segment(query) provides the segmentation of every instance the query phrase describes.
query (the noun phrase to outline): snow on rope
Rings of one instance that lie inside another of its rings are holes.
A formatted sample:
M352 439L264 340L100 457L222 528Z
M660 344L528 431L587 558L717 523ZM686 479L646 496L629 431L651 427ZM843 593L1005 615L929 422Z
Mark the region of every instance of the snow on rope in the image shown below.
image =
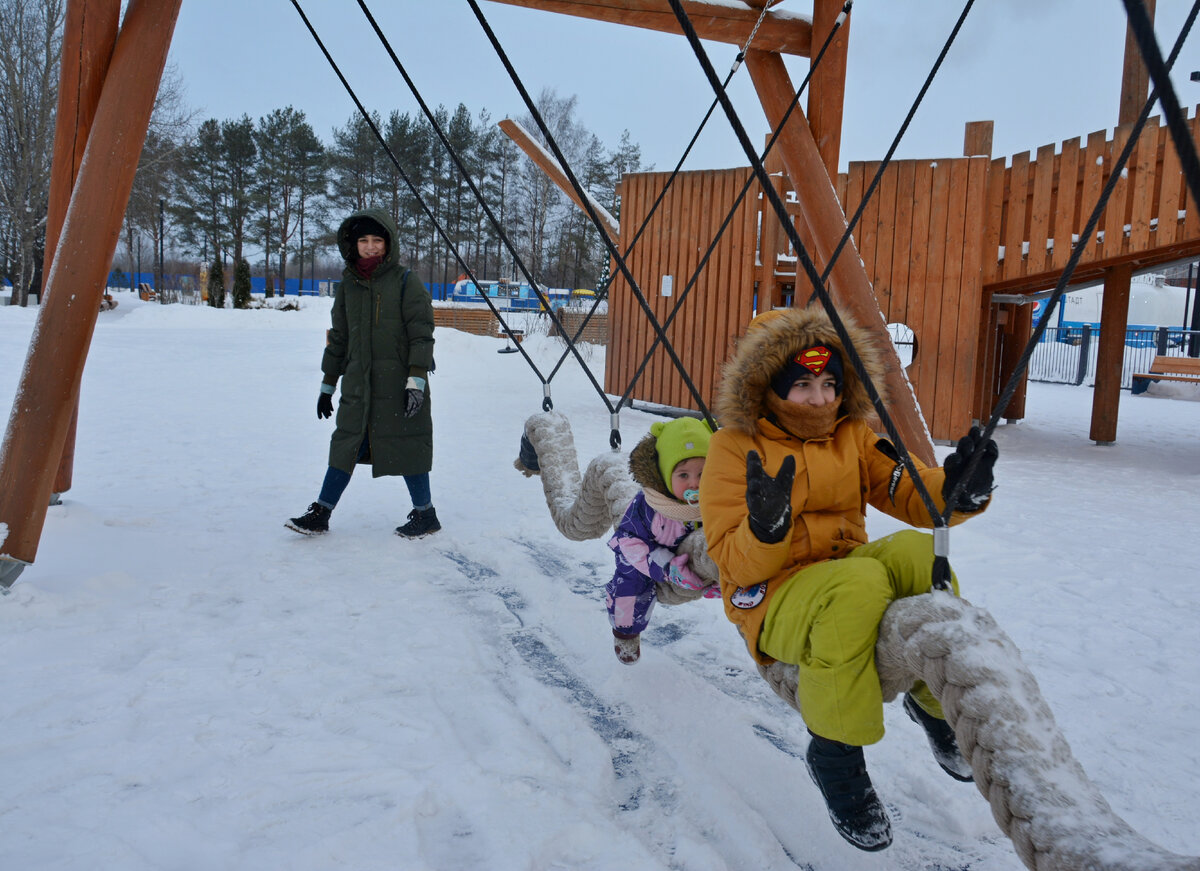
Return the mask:
M976 786L989 803L996 822L1012 842L1021 861L1032 871L1200 871L1200 858L1171 853L1145 839L1117 816L1074 758L1019 650L986 611L948 592L936 592L895 600L884 613L875 652L884 701L893 700L919 679L925 682L940 702L963 755L972 766ZM569 422L554 412L532 416L525 424L525 433L535 450L548 506L560 532L576 541L601 537L618 522L637 489L628 472L625 454L596 457L581 478ZM796 709L797 666L777 661L758 670L778 696ZM685 539L681 547L691 555L691 566L702 579L716 582L717 570L707 553L702 529ZM527 475L536 474L519 459L514 465Z

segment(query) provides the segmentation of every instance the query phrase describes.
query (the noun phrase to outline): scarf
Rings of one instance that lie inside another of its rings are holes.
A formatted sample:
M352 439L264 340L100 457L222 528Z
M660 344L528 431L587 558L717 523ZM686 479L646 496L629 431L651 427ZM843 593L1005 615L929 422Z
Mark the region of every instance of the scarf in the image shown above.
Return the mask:
M652 509L670 519L685 523L701 523L700 508L698 504L686 504L650 488L643 488L644 497L646 502Z
M840 401L820 406L814 406L790 402L778 397L773 390L768 390L765 395L765 402L768 411L767 418L778 425L786 432L802 441L831 436L839 418Z
M360 258L356 261L355 266L356 271L365 278L370 279L375 271L385 258L381 255L373 257Z

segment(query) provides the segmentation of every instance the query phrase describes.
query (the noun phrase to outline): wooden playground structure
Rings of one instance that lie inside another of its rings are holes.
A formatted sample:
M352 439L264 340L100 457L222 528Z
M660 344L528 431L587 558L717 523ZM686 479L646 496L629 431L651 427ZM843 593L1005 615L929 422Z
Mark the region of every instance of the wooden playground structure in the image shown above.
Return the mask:
M887 323L906 324L915 336L915 355L903 375L896 357L886 385L897 427L911 451L931 462L931 440L949 441L992 413L1031 332L1035 295L1054 288L1147 99L1149 80L1132 41L1127 40L1119 122L1111 136L1103 130L1007 158L991 156L992 122L971 122L965 129L963 156L891 161L830 276L830 293L841 308L882 333ZM1178 156L1165 125L1150 119L1071 278L1071 285L1104 283L1105 291L1091 436L1098 444L1115 441L1130 280L1135 273L1200 255L1200 210L1191 207ZM675 350L706 402L714 395L722 364L756 310L808 301L812 287L755 180L666 335L681 337ZM783 127L766 166L818 271L823 269L880 164L859 161L837 174L849 28L849 19L837 30L808 87L807 114L798 108ZM658 322L664 322L752 171L748 169L680 173L627 259L628 266ZM769 122L777 130L796 92L780 55L813 56L833 30L843 4L838 0L815 0L812 20L769 12L744 59ZM657 337L629 284L619 274L610 288L606 391L621 394ZM678 24L664 3L641 0L495 0L513 5L678 33ZM743 46L767 0L746 0L747 9L684 2L700 37ZM626 174L621 184L620 250L627 250L668 178L668 173ZM696 408L668 355L655 352L631 396L651 404ZM1003 414L1008 420L1025 415L1023 381ZM562 186L562 173L540 153L513 137ZM1200 133L1196 114L1188 121L1194 140Z
M880 311L887 323L907 324L916 337L916 351L907 373L933 439L950 440L990 414L1030 334L1034 295L1054 287L1128 137L1131 125L1118 126L1111 138L1102 131L1010 158L990 157L991 122L967 124L964 157L891 161L853 234ZM812 291L780 226L753 186L668 334L694 337L676 347L704 397L713 395L722 363L753 314L757 291L760 309L805 302ZM1106 291L1126 300L1132 271L1159 267L1200 255L1200 210L1187 208L1187 189L1167 129L1156 121L1142 132L1126 173L1119 178L1094 239L1084 250L1071 284L1105 283ZM751 173L748 169L681 173L628 261L658 318L664 321L676 299L657 294L663 275L672 275L678 288L693 274L701 254ZM654 334L625 283L617 279L610 297L610 341L606 377L611 391L619 393L650 347ZM667 180L668 173L627 174L622 185L622 249ZM669 360L656 353L634 396L646 402L691 408L691 400ZM855 162L833 182L847 215L856 212L879 163ZM805 239L799 199L777 155L767 164ZM1093 439L1114 441L1115 418L1098 383L1096 403L1110 429L1093 427ZM1125 317L1121 316L1115 352L1101 362L1119 383ZM1004 414L1009 420L1024 418L1024 391L1020 389ZM1189 126L1200 139L1200 120L1193 116Z

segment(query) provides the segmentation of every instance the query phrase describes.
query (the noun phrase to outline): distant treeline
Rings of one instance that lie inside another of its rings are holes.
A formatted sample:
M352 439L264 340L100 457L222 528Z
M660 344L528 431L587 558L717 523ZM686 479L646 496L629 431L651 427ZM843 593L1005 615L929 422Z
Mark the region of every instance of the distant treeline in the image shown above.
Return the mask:
M219 261L226 277L242 270L265 278L268 288L300 274L307 279L337 277L342 267L332 238L338 224L349 212L372 205L389 210L399 222L401 258L429 284L450 283L463 271L450 245L479 278L524 278L500 238L506 237L535 281L554 287L596 287L607 271L607 255L590 221L495 124L487 110L437 107L435 119L501 226L493 226L424 115L397 112L371 118L388 146L384 149L364 119L355 113L325 141L312 129L303 111L290 106L253 118L197 120L184 104L182 83L170 68L164 76L143 150L113 267L127 274L147 269L177 273ZM62 34L64 0L0 0L0 43L26 73L20 80L0 80L0 279L12 282L14 303L40 291ZM616 142L604 142L575 119L576 99L542 91L537 107L578 180L596 200L617 216L616 188L623 173L642 169L640 149L624 131ZM532 118L515 119L540 140Z

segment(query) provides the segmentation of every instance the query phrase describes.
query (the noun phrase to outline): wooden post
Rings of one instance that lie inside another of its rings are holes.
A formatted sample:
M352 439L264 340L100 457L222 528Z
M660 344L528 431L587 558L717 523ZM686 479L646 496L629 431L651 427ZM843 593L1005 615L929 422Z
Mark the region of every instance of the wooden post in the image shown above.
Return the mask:
M980 156L992 157L994 121L988 120L984 121L967 122L965 126L963 153L965 157Z
M883 388L889 398L889 411L908 450L928 465L935 465L932 439L888 332L860 255L851 238L837 259L830 277L831 292L839 307L875 336L884 355L886 371ZM803 112L796 107L776 143L796 191L801 212L811 233L814 247L813 258L818 270L829 261L847 226L846 218L823 160ZM795 92L780 55L751 49L747 54L746 63L769 123L775 128L781 123ZM807 277L797 274L797 297L808 297Z
M69 0L64 22L61 70L57 108L51 182L49 191L43 274L43 299L58 239L91 127L119 27L120 0ZM76 401L52 490L53 495L66 492L72 485L74 451L78 413Z
M1127 24L1123 63L1122 82L1119 105L1118 125L1131 124L1136 121L1149 96L1150 86L1150 76L1142 60L1135 36ZM1150 23L1154 24L1156 0L1143 0Z
M1112 445L1116 439L1125 342L1128 324L1128 309L1133 268L1131 264L1124 264L1105 270L1105 274L1097 355L1096 379L1093 396L1090 438L1100 445ZM1149 74L1141 60L1135 37L1127 25L1118 125L1135 123L1149 94ZM1145 0L1147 13L1152 24L1155 12L1155 0Z
M808 88L808 115L810 127L830 179L837 179L840 151L850 19L849 14L831 42L820 64L811 77ZM816 55L834 27L844 5L844 0L814 0L812 47L812 55Z
M1099 445L1112 445L1116 439L1124 353L1128 321L1128 309L1133 269L1131 264L1126 263L1105 270L1098 351L1090 433L1089 437Z
M7 525L7 535L0 544L0 584L13 580L12 564L34 562L56 469L63 449L100 303L95 290L102 287L114 253L181 0L130 0L115 46L81 166L73 191L35 327L0 456L0 529Z

